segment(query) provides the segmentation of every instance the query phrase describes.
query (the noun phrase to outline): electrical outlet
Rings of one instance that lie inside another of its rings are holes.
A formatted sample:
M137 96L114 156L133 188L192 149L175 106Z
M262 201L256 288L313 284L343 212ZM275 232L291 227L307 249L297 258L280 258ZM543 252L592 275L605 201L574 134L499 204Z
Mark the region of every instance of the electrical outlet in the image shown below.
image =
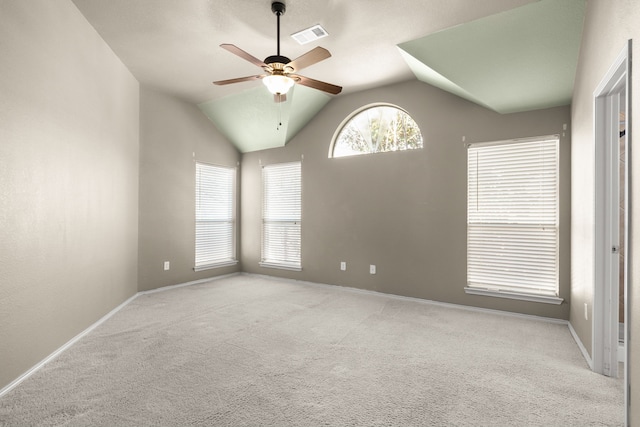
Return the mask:
M376 275L376 266L374 265L370 265L370 274L374 275L375 273Z
M164 264L164 269L165 271L170 270L170 263L169 261L165 261Z
M584 303L584 314L585 320L589 320L588 317L588 304L586 303Z
M340 270L345 271L346 271L346 262L340 262Z

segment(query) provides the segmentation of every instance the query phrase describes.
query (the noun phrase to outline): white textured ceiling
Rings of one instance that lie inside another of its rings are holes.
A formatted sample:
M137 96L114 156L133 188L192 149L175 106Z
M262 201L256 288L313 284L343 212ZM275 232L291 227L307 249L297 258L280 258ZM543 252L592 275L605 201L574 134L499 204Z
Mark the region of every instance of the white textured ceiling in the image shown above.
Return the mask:
M255 81L215 87L211 81L258 74L261 69L218 47L223 43L232 43L261 60L276 53L276 18L270 10L272 0L73 0L77 7L141 83L167 92L200 106L205 113L220 114L227 102L246 120L258 120L253 124L254 134L234 134L232 126L223 133L244 152L267 147L248 144L251 139L256 140L262 130L273 127L272 121L260 123L261 118L248 113L264 101L252 98L262 83ZM507 12L539 1L534 0L285 0L287 11L281 19L281 54L293 59L316 46L322 46L331 52L333 57L302 70L301 75L343 86L343 94L416 78L414 63L404 58L398 45L491 16L508 16ZM297 131L326 103L325 94L298 90L319 108L288 108L290 119ZM319 23L330 33L328 37L303 46L298 45L289 34ZM283 131L271 146L283 145L294 135ZM575 3L584 4L584 0L541 0L545 2ZM452 57L463 55L453 46L447 46ZM518 61L509 58L514 73L518 72ZM417 52L413 59L431 66ZM515 40L520 34L516 27L508 38ZM469 62L466 73L475 73L474 64ZM484 69L486 81L491 81L491 70ZM213 122L223 122L227 118L210 116ZM480 48L492 51L492 46L479 44ZM452 81L461 81L458 74Z

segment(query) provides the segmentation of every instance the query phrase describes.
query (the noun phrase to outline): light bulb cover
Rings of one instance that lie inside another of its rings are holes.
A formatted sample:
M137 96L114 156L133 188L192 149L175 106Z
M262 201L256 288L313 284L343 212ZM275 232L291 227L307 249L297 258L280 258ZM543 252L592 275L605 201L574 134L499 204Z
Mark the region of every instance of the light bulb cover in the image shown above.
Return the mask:
M287 76L283 75L270 75L263 78L263 82L270 92L275 95L278 94L286 94L289 90L294 84L294 80Z

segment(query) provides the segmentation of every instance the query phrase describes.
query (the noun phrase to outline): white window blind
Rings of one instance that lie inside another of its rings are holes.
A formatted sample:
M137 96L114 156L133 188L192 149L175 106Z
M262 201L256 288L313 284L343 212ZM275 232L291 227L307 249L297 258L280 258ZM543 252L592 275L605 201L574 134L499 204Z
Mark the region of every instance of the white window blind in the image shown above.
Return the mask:
M467 271L468 289L484 289L490 291L557 297L558 293L558 138L554 136L531 140L502 143L473 145L468 148L468 210Z
M262 168L263 190L263 219L262 242L262 257L260 265L270 267L298 270L301 270L301 162L268 165Z
M195 254L195 270L197 271L236 263L235 248L235 180L236 172L235 168L215 166L196 162L196 231Z

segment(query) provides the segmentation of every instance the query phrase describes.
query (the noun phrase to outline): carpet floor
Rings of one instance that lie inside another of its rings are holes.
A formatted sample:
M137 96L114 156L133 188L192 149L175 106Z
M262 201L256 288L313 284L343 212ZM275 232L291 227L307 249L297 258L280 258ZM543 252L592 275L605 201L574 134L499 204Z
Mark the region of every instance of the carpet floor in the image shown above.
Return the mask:
M496 313L474 311L336 287L315 285L251 275L237 275L201 284L141 295L0 399L0 426L373 426L623 426L623 381L591 373L566 325Z

